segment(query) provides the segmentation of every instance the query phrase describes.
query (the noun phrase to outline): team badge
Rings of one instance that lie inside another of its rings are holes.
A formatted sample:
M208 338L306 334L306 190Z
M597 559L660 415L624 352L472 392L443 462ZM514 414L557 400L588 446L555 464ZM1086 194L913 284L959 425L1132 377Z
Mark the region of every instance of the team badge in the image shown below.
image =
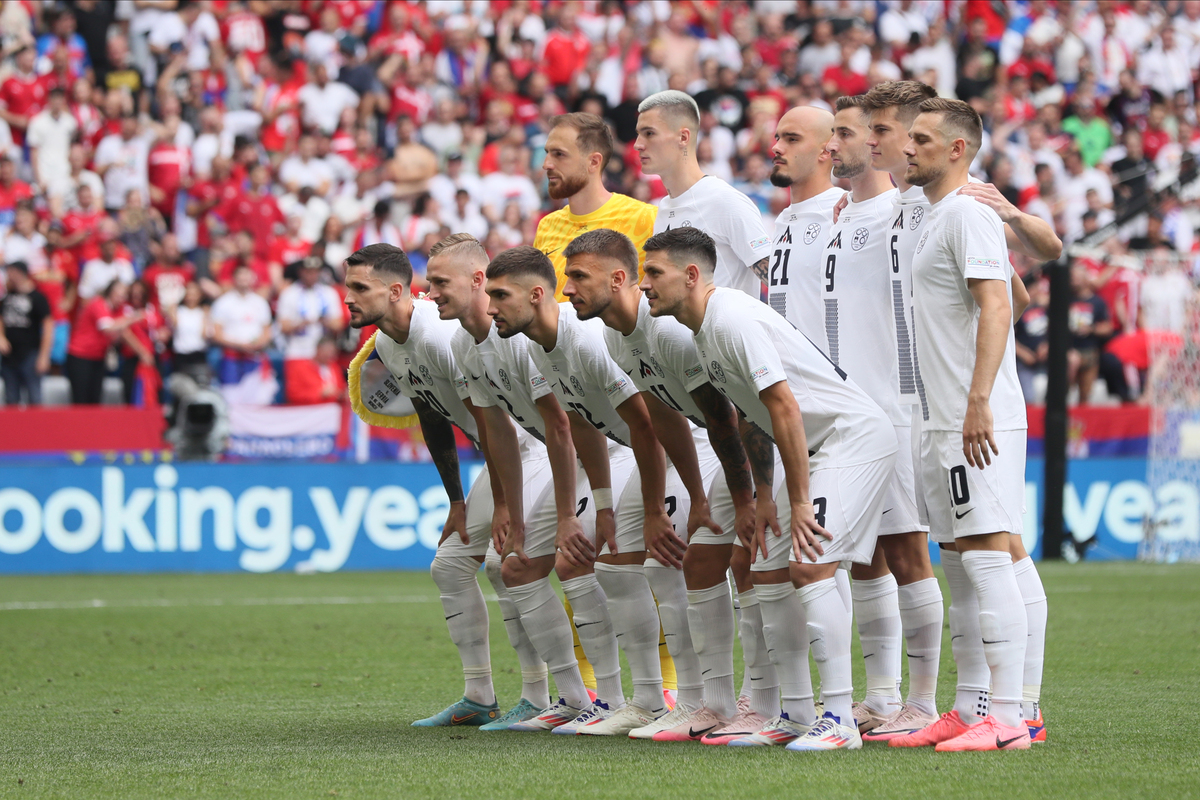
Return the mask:
M919 254L922 250L926 242L929 235L929 230L926 230L919 241L915 249L915 253Z
M915 230L922 222L924 214L924 210L922 206L917 206L913 209L909 225L910 230Z
M659 377L664 377L664 372L656 360L652 355L650 359L651 364L654 371Z
M861 227L855 231L852 240L852 248L855 252L861 250L865 245L869 237L869 229L865 227Z
M818 223L812 223L805 229L804 240L805 244L812 244L821 233L821 225Z
M719 363L715 360L711 362L711 369L713 377L720 382L726 382L726 378L723 370Z
M575 376L571 376L570 379L572 385L576 390L580 396L584 396L585 394L584 390L580 382Z
M511 391L511 386L510 379L506 371L502 367L498 373L502 383L507 391Z

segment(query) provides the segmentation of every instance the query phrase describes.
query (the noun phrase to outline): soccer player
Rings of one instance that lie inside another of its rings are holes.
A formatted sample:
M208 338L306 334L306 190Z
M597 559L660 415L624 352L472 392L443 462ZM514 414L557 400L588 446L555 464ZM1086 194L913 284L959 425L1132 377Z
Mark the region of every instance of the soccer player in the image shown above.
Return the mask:
M575 513L577 498L575 453L567 418L544 379L533 369L524 337L500 338L487 311L489 301L485 289L488 254L471 234L458 233L445 238L431 248L426 274L430 286L428 294L443 320L458 320L461 327L452 334L451 349L467 380L472 405L483 412L486 436L493 461L505 465L499 476L507 499L508 527L504 540L488 551L485 565L494 585L497 572L509 593L498 596L511 643L516 647L526 633L553 676L563 707L579 709L591 703L577 666L569 620L548 579L554 565L554 540L560 527L564 536L582 535L581 524ZM547 694L524 698L500 718L483 726L481 730L502 730L545 714L550 704ZM523 680L527 672L540 666L522 664ZM513 421L528 435L518 436ZM500 552L507 556L502 567Z
M715 281L717 286L739 289L757 299L761 296L761 284L768 280L768 258L771 252L771 239L764 226L761 213L749 198L719 178L703 174L698 162L697 149L700 123L698 105L688 94L676 90L666 90L649 96L639 104L635 149L639 152L643 173L659 175L669 195L661 199L654 225L654 234L680 227L695 227L707 233L716 242L718 259Z
M652 205L606 190L603 181L605 168L615 149L610 129L601 117L586 113L571 113L553 117L547 138L543 166L547 179L549 196L555 200L567 199L566 206L543 217L538 223L534 245L551 259L557 275L556 299L561 302L566 299L562 292L566 262L562 251L579 233L600 228L615 229L627 235L639 248L653 232L657 209Z
M919 433L922 420L929 413L912 330L911 275L913 254L930 216L930 204L921 188L906 183L907 158L903 152L908 142L908 129L919 110L919 103L936 96L931 87L910 80L878 84L866 96L871 118L872 167L888 172L899 191L888 236L893 266L899 264L898 274L909 323L913 381L901 380L902 402L912 406L914 432ZM1039 703L1047 612L1046 597L1034 563L1025 551L1020 535L1009 539L1027 614L1029 630L1023 689L1023 712L1035 741L1045 740L1045 731ZM1063 245L1049 225L1036 216L1022 213L1003 198L992 186L972 181L958 193L975 198L995 210L1004 222L1007 247L1042 261L1058 259ZM1028 302L1023 282L1014 274L1011 282L1015 304L1014 320ZM887 724L865 736L867 741L888 736ZM918 506L923 512L924 504L918 487ZM955 648L965 646L964 640L954 639ZM901 350L900 359L903 374L904 356ZM983 664L981 652L975 663ZM910 676L915 665L910 658ZM913 688L910 684L910 705Z
M902 393L914 384L904 290L897 259L888 255L896 240L891 230L895 190L887 173L872 170L865 97L839 97L833 135L826 146L832 156L834 176L848 181L851 188L848 202L829 231L821 260L809 268L818 279L824 330L811 331L811 323L800 328L826 346L828 355L884 410L892 424L899 451L889 485L886 509L879 531L878 548L871 564L853 566L851 596L867 677L866 697L853 709L860 734L885 726L891 736L917 731L936 720L935 695L943 616L941 594L928 557L927 526L920 521L911 449L911 410L901 402ZM901 679L900 644L905 637L910 671L910 702L903 707L896 693Z
M643 567L647 543L669 539L675 527L667 508L670 503L678 515L682 487L667 487L665 459L639 391L606 352L600 320L581 321L570 304L554 302L552 293L558 282L549 258L536 248L522 245L499 254L487 268L489 308L501 337L524 333L533 343L529 349L534 363L568 411L574 442L586 470L595 509L598 552L583 536L559 540L558 574L572 607L579 636L596 673L598 701L608 706L611 714L580 724L575 732L592 735L624 735L666 714L658 652L659 618ZM590 609L605 598L616 636L629 663L635 693L627 706L622 703L619 660L604 640L597 643Z
M833 208L845 192L832 185L830 154L825 146L833 133L834 117L827 110L805 105L788 111L777 124L772 152L774 157L770 180L773 185L789 189L791 204L776 219L767 281L769 305L802 331L809 322L824 319L824 306L821 302L821 251L828 238Z
M597 317L605 323L604 338L610 355L641 391L657 435L689 495L688 529L684 538L675 533L649 545L645 571L654 593L679 678L679 692L673 712L648 725L630 732L630 737L669 741L697 740L734 723L735 714L751 715L748 705L739 709L734 693L733 664L734 615L726 576L736 529L749 544L754 522L753 482L738 428L738 416L732 404L709 383L689 331L672 317L653 317L638 287L638 251L629 238L614 230L600 229L582 234L567 246L567 294L581 319ZM712 514L719 527L702 525L711 505ZM738 728L743 731L753 723L740 718Z
M456 324L440 320L435 304L411 298L412 268L404 251L392 245L377 244L359 249L346 259L345 298L352 327L379 326L374 350L398 381L400 392L412 399L427 444L451 503L430 573L439 589L449 633L460 653L466 684L463 698L434 716L415 722L414 726L484 725L501 717L491 679L487 610L476 576L487 551L492 527L503 527L506 516L503 489L493 462L477 478L468 497L464 499L453 427L457 427L489 453L481 414L467 398L467 384L451 354L450 343ZM546 692L545 666L525 635L516 638L525 684L522 696L536 704ZM497 596L508 597L502 582L489 570Z
M896 451L895 433L884 412L810 341L774 311L736 291L713 286L717 250L712 239L697 229L679 228L648 239L644 285L653 315L672 315L694 332L698 352L713 384L775 442L784 467L784 484L774 498L779 520L764 520L771 497L758 496L756 534L761 540L763 523L788 530L793 546L790 576L798 589L800 626L789 624L778 630L764 608L764 626L773 651L785 653L784 662L778 661L785 709L770 729L730 742L730 746L777 743L770 733L795 734L787 747L795 751L861 748L851 706L850 611L838 591L834 576L841 562L871 563ZM807 665L810 648L821 675L825 714L816 720ZM763 606L777 599L774 589L767 598L756 588ZM779 595L798 593L789 584Z
M1028 624L1010 550L1010 537L1022 531L1026 434L1025 406L1016 373L1009 258L1001 219L991 208L958 191L968 183L968 166L981 145L982 124L978 114L965 102L936 98L923 101L908 133L906 183L922 187L932 211L913 254L913 312L929 414L922 424L920 470L933 539L940 545L952 600L950 618L952 640L981 641L986 670L980 668L976 647L954 648L960 680L954 709L926 728L889 741L892 746L935 746L938 751L1028 749L1031 739L1022 715L1022 682Z

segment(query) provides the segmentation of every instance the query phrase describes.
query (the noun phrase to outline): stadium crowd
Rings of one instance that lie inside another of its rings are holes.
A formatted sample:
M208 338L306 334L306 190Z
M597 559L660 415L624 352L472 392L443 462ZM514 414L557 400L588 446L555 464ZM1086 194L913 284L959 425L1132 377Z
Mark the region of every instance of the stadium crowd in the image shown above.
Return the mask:
M609 188L651 202L667 194L658 177L644 174L633 145L638 102L668 87L691 93L702 111L699 159L705 172L728 180L758 205L769 227L789 196L768 181L775 124L789 107L830 104L882 81L913 77L972 104L985 119L985 142L972 169L1007 201L1050 222L1065 243L1076 242L1117 219L1120 234L1083 250L1073 272L1071 373L1080 401L1136 401L1154 331L1182 331L1192 280L1197 205L1187 192L1161 191L1152 214L1125 220L1124 212L1187 172L1200 148L1194 93L1200 70L1200 0L1113 2L874 0L507 1L257 0L7 0L0 8L0 254L4 269L0 357L6 404L42 402L42 375L66 375L73 403L99 403L105 376L120 375L125 403L159 387L158 376L180 369L234 387L247 375L274 371L282 388L250 400L313 404L345 395L344 367L359 345L341 300L342 261L360 246L382 242L404 247L419 278L430 247L450 233L471 232L493 255L533 240L538 220L552 209L541 168L550 120L570 110L597 113L610 123L622 154L606 167ZM1018 325L1018 362L1028 401L1044 393L1048 291L1038 265L1013 254L1030 288L1032 306ZM1184 269L1145 269L1160 262Z

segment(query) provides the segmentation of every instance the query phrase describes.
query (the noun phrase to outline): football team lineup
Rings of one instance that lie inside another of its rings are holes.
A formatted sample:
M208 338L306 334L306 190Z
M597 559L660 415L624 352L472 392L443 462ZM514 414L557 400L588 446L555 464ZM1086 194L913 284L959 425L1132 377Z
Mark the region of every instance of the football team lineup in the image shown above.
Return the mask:
M578 112L554 118L543 164L551 197L567 204L541 221L535 243L490 256L471 234L452 234L430 249L425 298L411 296L412 269L403 250L388 244L366 246L346 259L346 301L353 327L378 326L369 346L394 379L391 391L408 397L451 503L431 572L463 674L463 696L414 727L477 726L487 732L539 732L810 752L885 746L943 752L1021 750L1048 739L1040 703L1048 610L1041 579L1021 540L1027 419L1015 367L1013 328L1029 299L1008 258L1010 248L1042 261L1058 258L1062 244L1046 222L1013 208L992 186L971 181L968 169L982 142L982 121L972 108L915 81L896 81L838 100L835 111L795 107L777 125L770 181L792 195L771 234L751 200L699 168L699 108L685 92L663 91L641 101L635 146L644 173L658 175L668 193L657 209L606 190L601 179L614 142L602 119ZM522 688L519 702L501 707L495 692L487 606L476 578L481 563L498 601ZM481 447L488 466L468 488L459 477L455 427ZM943 626L948 620L956 674L953 706L936 704ZM948 610L931 564L928 542L935 542L950 594ZM865 686L852 681L854 631L862 652ZM634 691L624 693L622 653Z

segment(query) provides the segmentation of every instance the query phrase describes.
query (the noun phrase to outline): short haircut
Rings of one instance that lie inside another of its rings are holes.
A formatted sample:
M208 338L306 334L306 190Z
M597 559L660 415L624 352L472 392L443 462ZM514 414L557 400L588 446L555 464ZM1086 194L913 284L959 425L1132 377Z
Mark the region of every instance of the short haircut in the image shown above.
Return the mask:
M490 280L504 277L517 278L532 276L549 289L553 290L557 288L558 279L553 264L545 253L530 245L521 245L502 252L492 260L486 272L486 277Z
M550 123L550 130L563 126L572 127L576 132L578 145L585 156L594 153L600 153L602 157L601 170L606 167L613 154L615 147L611 131L602 118L594 114L578 112L555 116Z
M6 269L11 272L16 272L28 277L30 273L26 262L22 261L17 261L7 264Z
M628 279L638 280L638 251L632 241L624 234L611 229L602 228L585 232L570 242L563 251L564 258L568 260L574 256L589 254L616 259L626 271Z
M429 248L428 256L430 260L441 255L472 257L479 259L486 264L488 260L487 252L479 241L469 233L454 233L437 242Z
M376 272L397 280L406 286L410 286L413 275L411 264L405 252L400 248L393 245L381 243L364 246L346 258L346 266L366 265Z
M835 105L835 111L838 112L851 108L856 108L865 113L869 113L869 110L866 99L866 95L862 95L848 96L844 95L837 98Z
M641 101L638 107L639 114L658 108L665 116L669 116L694 131L698 130L700 122L699 106L691 96L681 91L675 90L665 90L653 94Z
M715 270L717 257L715 242L709 235L697 228L685 226L666 230L649 238L643 246L643 251L647 254L659 251L665 252L672 262L681 267L694 262L710 277Z
M941 98L933 98L922 102L919 108L920 113L936 113L942 115L943 122L941 127L950 139L963 138L967 144L972 156L980 149L982 142L982 121L976 110L965 101Z
M926 100L936 98L937 94L934 88L918 81L906 80L908 81L889 81L878 84L867 92L865 96L868 113L894 107L897 120L909 126L920 111L920 104Z

